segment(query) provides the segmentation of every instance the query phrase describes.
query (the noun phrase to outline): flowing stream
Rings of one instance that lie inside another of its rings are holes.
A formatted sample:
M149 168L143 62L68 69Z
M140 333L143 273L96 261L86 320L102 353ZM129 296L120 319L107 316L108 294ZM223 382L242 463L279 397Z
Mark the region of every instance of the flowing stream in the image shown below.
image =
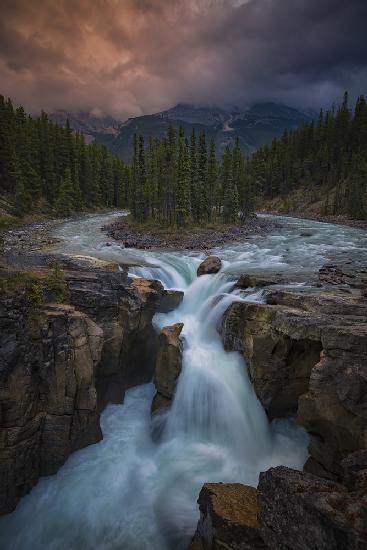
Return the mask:
M184 339L183 367L171 410L150 419L150 404L155 391L151 383L128 390L123 405L108 405L101 419L104 440L74 453L56 475L41 479L31 493L22 499L14 513L0 518L0 545L1 549L38 550L174 550L185 549L194 531L198 517L196 500L204 481L242 482L255 486L260 472L278 463L301 469L307 457L307 435L290 419L269 423L249 381L243 357L237 352L225 352L216 328L225 310L233 300L262 301L263 294L254 290L245 293L233 292L233 282L239 272L268 271L286 272L296 280L300 272L308 273L329 260L357 260L367 253L366 232L357 229L288 218L278 218L282 226L268 235L251 237L247 241L228 245L211 251L221 257L224 265L219 274L196 277L196 268L204 257L203 252L126 250L115 244L107 246L106 235L99 230L101 226L116 216L108 214L67 223L56 231L59 251L139 264L130 268L130 275L160 279L166 288L183 289L185 293L183 302L174 312L155 315L154 322L157 328L180 321L184 323L183 335Z

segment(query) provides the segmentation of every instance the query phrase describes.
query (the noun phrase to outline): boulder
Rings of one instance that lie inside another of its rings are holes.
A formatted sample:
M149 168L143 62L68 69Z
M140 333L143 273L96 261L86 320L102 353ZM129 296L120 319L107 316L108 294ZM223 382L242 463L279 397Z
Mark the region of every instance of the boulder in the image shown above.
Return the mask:
M160 302L159 306L158 311L162 313L167 313L177 308L181 303L183 299L184 295L184 291L170 290L165 290Z
M310 471L333 479L340 479L342 472L341 461L351 453L367 447L367 304L355 293L348 295L317 289L268 290L266 304L235 302L225 311L220 329L226 350L241 350L247 362L250 376L257 395L271 418L297 414L298 420L310 434L310 457L305 467Z
M221 259L215 256L208 256L199 266L197 270L197 276L200 276L206 274L214 274L218 272L221 268L222 264Z
M327 550L361 550L367 548L367 497L365 493L349 493L341 484L321 479L315 476L280 466L269 470L261 474L258 487L258 497L260 532L263 539L271 550L307 550L311 548Z
M158 348L155 369L154 381L157 391L152 404L152 412L170 405L174 395L178 378L181 371L182 363L182 341L180 337L183 327L183 323L178 323L174 325L165 327L161 330L158 341Z
M203 548L207 550L221 548L241 550L258 549L265 549L266 547L260 535L257 517L258 512L257 501L257 492L255 488L236 483L206 483L201 490L198 501L200 512L200 517L194 538L189 548Z
M235 288L237 288L245 290L249 288L261 287L272 286L270 285L280 284L285 282L284 276L277 274L262 275L256 274L241 274L241 275L235 284Z

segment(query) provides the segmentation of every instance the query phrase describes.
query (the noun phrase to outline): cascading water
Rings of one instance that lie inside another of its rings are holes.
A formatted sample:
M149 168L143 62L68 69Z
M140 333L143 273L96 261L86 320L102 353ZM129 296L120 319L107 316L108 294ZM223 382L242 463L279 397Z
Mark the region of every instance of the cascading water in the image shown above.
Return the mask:
M109 405L102 415L103 441L74 453L56 475L41 480L28 496L24 497L14 513L0 518L0 547L5 550L91 550L97 548L104 550L169 550L185 548L194 531L198 516L196 500L202 484L207 481L239 481L255 485L260 471L278 463L301 468L306 458L307 436L291 421L275 421L270 426L248 379L244 362L240 354L225 352L216 327L228 305L234 300L262 300L262 291L246 296L232 291L234 277L230 273L261 266L265 270L270 267L288 271L312 268L324 262L332 253L342 255L344 249L367 250L363 232L305 221L305 225L316 233L313 239L300 238L301 221L288 222L278 235L272 235L225 247L216 252L225 260L221 273L196 278L196 269L203 255L196 253L123 250L117 245L107 247L99 228L106 220L101 216L67 224L59 230L62 251L93 255L105 259L143 261L144 267L131 268L130 275L159 278L166 287L185 289L184 300L176 311L155 316L154 322L159 327L183 321L184 348L182 369L171 411L157 415L151 422L150 405L155 390L151 383L128 391L123 405Z

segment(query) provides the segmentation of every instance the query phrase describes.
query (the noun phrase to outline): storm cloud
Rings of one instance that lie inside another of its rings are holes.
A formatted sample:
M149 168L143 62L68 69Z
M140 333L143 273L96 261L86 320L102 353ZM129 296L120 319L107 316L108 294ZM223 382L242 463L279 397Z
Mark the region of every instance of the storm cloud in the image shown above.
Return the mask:
M365 31L367 20L367 0L83 0L2 0L0 26L0 93L8 95L34 113L42 109L93 110L95 114L108 114L121 118L159 111L180 102L210 105L247 105L255 101L274 100L294 105L314 107L327 104L339 98L346 88L355 96L367 90L367 43Z

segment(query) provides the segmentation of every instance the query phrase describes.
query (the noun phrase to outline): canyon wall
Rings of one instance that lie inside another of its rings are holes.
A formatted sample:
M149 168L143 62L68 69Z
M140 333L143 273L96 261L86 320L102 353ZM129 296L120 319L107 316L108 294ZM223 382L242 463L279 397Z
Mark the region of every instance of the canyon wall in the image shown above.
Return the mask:
M152 318L156 311L167 311L176 306L182 297L180 293L166 292L158 281L128 278L126 273L109 266L78 269L74 267L64 272L67 303L55 303L55 292L44 283L50 270L43 267L37 269L37 286L33 286L31 291L37 299L22 287L0 293L0 514L12 511L21 497L29 491L41 476L55 473L73 451L100 440L102 436L99 420L100 413L108 402L121 403L126 389L134 385L149 382L153 375L158 336L152 325ZM17 272L7 273L7 277L20 277Z
M335 480L339 479L342 473L341 461L351 453L367 447L367 303L360 293L345 293L317 288L307 289L298 288L285 290L277 289L267 290L266 303L236 302L231 305L224 315L220 329L226 349L241 351L247 362L249 373L257 395L270 418L294 415L310 435L310 457L304 468L308 471Z

